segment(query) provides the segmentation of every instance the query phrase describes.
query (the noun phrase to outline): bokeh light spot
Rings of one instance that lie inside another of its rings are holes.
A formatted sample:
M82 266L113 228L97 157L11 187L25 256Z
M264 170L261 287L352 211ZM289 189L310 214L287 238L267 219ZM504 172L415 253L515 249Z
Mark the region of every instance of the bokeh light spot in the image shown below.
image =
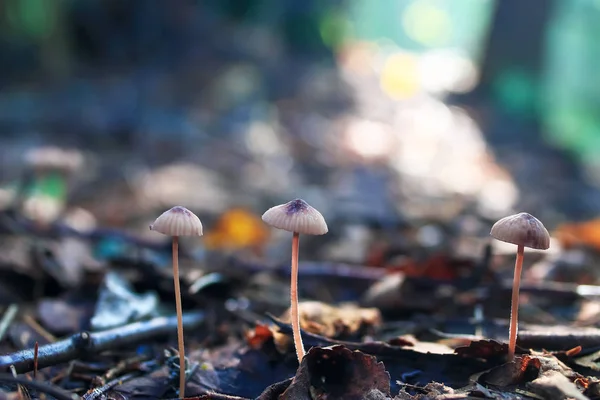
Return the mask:
M382 70L380 80L380 86L385 93L392 98L398 100L410 98L414 96L418 92L420 87L417 66L417 61L414 55L407 53L395 53L387 59Z
M429 47L442 46L450 42L453 30L452 22L447 12L438 6L431 0L418 0L408 6L402 16L402 22L407 35L412 39L419 43Z

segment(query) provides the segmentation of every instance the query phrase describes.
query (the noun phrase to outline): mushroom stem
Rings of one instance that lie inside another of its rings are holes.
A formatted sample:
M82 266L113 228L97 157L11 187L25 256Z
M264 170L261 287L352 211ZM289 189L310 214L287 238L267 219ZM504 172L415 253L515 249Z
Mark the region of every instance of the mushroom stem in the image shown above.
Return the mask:
M524 254L524 245L518 245L517 255L515 265L512 293L509 340L508 359L509 363L514 359L516 344L518 324L519 293L520 282L521 278L523 258Z
M184 340L183 331L182 308L178 261L178 236L172 236L172 243L173 270L174 280L174 285L176 305L177 323L178 344L180 371L179 398L185 398L185 361Z
M294 343L298 360L300 364L305 354L300 331L300 323L298 307L298 291L297 287L298 275L298 265L299 243L299 232L293 232L292 247L291 279L290 295L291 303L290 313L293 332Z

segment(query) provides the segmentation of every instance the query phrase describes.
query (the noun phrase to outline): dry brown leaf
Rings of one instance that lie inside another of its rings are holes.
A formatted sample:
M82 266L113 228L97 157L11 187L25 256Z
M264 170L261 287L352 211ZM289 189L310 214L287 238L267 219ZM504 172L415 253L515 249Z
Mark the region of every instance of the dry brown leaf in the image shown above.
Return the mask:
M558 226L555 233L556 237L564 248L571 248L579 245L590 246L600 251L600 219L592 220L580 223L566 223Z
M311 399L344 400L387 399L390 394L390 375L385 371L385 366L374 357L358 351L351 351L343 346L334 346L325 348L314 347L308 352L303 360L293 381L284 393L280 396L280 400L307 400Z
M360 308L354 305L348 304L336 307L323 303L315 301L299 302L299 312L301 327L305 331L334 339L346 339L356 335L360 335L369 330L380 325L382 320L379 310L375 308ZM283 353L291 349L292 343L290 336L275 330L273 334L277 348ZM286 322L290 322L289 310L280 318Z
M538 378L528 384L529 389L533 392L540 395L547 400L562 400L568 398L568 399L583 400L589 400L589 398L581 393L575 384L558 371L546 371Z
M482 383L488 384L500 387L512 386L531 381L534 379L538 378L542 364L539 358L526 355L519 357L515 357L514 361L499 366L491 369L480 376L479 381Z

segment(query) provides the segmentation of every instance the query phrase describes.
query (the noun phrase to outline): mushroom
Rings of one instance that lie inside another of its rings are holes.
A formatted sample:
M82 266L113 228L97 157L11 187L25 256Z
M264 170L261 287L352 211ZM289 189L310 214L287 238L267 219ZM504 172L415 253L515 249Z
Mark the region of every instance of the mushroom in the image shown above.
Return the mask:
M178 348L180 360L180 379L179 398L185 398L185 359L181 296L178 261L178 242L179 236L203 236L203 228L200 219L193 213L184 207L180 206L175 206L162 214L155 220L154 224L150 225L150 229L172 237L172 257L173 263L174 283L176 306L178 330Z
M514 357L516 344L518 321L519 290L524 252L524 247L545 250L549 248L550 237L548 232L542 223L538 219L531 215L525 212L505 217L496 222L491 229L490 235L494 238L501 241L518 245L516 258L512 294L509 337L508 362L512 361Z
M296 199L287 203L269 208L262 216L262 220L267 224L273 227L287 231L293 232L292 243L291 277L290 296L291 301L290 314L293 331L294 343L299 364L305 354L300 331L300 322L298 308L298 295L297 290L298 270L299 234L318 235L322 235L328 232L328 228L324 218L320 212L301 199Z

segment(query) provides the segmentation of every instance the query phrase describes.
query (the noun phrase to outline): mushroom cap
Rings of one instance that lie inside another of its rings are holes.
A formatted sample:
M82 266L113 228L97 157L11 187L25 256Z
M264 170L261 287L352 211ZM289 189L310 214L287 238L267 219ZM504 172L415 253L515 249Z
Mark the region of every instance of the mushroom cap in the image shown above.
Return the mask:
M540 249L545 250L549 248L550 236L547 230L540 220L529 214L523 212L521 213L505 217L496 222L491 229L490 235L496 239L502 241L535 249Z
M203 236L203 228L200 219L192 212L186 208L181 206L176 206L162 213L155 221L154 224L150 225L150 229L169 236Z
M302 234L315 235L322 235L328 232L328 228L324 218L320 212L301 199L296 199L287 203L275 206L267 210L262 216L262 220L267 224L276 228L292 232L297 232Z

